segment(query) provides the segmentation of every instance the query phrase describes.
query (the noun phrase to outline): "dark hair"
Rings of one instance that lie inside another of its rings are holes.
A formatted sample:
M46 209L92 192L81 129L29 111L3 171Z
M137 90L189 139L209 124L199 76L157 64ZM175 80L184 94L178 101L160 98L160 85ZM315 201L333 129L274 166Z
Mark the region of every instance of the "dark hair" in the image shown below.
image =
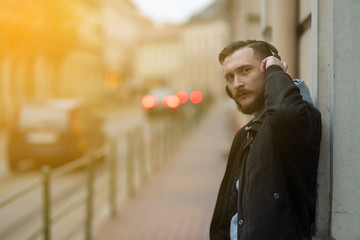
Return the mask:
M273 55L272 50L269 49L269 46L267 42L254 40L247 40L245 41L236 41L231 43L223 49L219 55L219 61L222 65L224 61L226 57L227 57L233 53L237 50L247 47L251 47L254 51L254 55L260 60L262 60L267 57Z

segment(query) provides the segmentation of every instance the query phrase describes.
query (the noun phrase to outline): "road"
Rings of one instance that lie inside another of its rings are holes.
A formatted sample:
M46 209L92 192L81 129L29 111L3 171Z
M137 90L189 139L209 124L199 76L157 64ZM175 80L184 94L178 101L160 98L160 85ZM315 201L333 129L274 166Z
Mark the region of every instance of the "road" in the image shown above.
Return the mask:
M104 130L109 140L114 141L116 148L117 164L121 165L119 184L118 188L123 190L118 193L117 202L125 201L127 192L123 189L127 189L126 182L126 162L128 147L128 136L129 130L135 129L140 126L143 131L142 135L146 143L153 144L156 140L156 132L163 131L168 128L160 123L167 125L174 124L174 121L169 121L162 119L148 120L140 109L136 108L130 108L126 110L105 112L101 113L105 121ZM38 228L41 226L42 216L42 189L38 187L21 198L0 209L0 239L25 239ZM86 172L84 169L72 172L56 178L51 181L51 197L52 207L51 212L55 215L61 214L62 209L76 200L74 199L86 198ZM41 180L41 173L37 170L24 168L21 172L13 173L8 170L5 151L6 137L2 136L0 144L1 151L0 168L0 199L22 186L32 181ZM55 227L52 228L52 235L57 236L57 239L67 239L71 235L73 240L76 235L81 239L82 233L73 234L84 226L85 212L84 207L79 207L70 215L57 222ZM109 209L105 205L107 193L102 193L98 192L94 201L96 206L98 219L102 216L108 216ZM100 185L99 190L109 168L107 164L97 166L95 174L97 176L95 185ZM134 185L138 185L140 181L139 173L134 179ZM166 146L160 146L163 150ZM166 133L160 133L161 136Z

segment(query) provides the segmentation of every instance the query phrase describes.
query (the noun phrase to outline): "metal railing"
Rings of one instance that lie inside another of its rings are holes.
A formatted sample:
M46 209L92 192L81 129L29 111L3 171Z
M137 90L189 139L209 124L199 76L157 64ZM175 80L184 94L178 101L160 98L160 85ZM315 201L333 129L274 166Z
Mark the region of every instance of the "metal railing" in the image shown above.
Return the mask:
M101 159L101 157L110 156L111 147L109 143L97 149L92 151L88 154L80 158L58 168L51 170L49 166L42 166L42 176L23 186L17 190L0 200L0 208L1 208L14 201L24 196L28 193L37 188L42 188L42 226L32 232L26 239L36 239L42 234L44 239L51 239L51 226L60 220L75 209L84 204L86 204L86 223L85 227L86 239L91 239L92 204L93 197L94 175L94 163L96 159ZM74 170L86 166L88 170L87 179L87 185L86 198L82 198L78 199L64 208L60 210L57 214L52 216L51 211L51 180L57 177L68 173ZM114 161L114 159L109 158L109 161ZM115 176L109 175L112 179Z
M1 199L0 200L0 209L12 202L23 197L28 193L38 188L42 188L42 222L41 226L34 230L26 239L36 239L42 236L46 240L52 239L51 230L54 224L55 224L78 208L85 205L86 212L83 230L85 239L90 240L92 236L94 215L94 198L95 192L100 191L96 189L95 185L99 184L98 189L108 189L108 207L110 216L116 216L117 198L119 189L118 184L120 167L126 169L124 178L126 182L127 196L131 197L135 195L137 186L136 182L142 182L146 180L152 172L156 171L164 162L169 154L174 150L177 143L193 125L193 121L171 122L164 124L164 122L158 122L152 126L152 136L147 138L143 128L139 126L127 132L126 137L127 146L125 163L120 166L118 159L116 152L117 148L115 142L110 142L97 149L93 149L86 155L82 157L55 169L51 169L47 166L42 166L42 176L37 178ZM51 183L54 178L67 174L70 172L83 167L87 168L86 194L78 199L74 200L55 214L52 214ZM107 165L106 170L101 179L95 180L95 164L104 158Z

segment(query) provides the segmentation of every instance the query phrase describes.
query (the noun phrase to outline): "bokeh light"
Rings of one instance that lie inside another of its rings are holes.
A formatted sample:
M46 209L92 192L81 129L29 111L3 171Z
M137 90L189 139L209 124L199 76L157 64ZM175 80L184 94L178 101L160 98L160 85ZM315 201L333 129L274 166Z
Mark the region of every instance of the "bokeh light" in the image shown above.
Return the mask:
M170 95L165 97L163 102L164 106L165 106L172 109L176 109L180 105L180 101L178 97L179 96L174 95Z
M187 102L189 98L188 93L185 91L178 91L176 95L177 95L180 101L180 104L183 104Z
M196 90L194 92L193 90L190 94L190 101L195 104L199 104L202 100L203 99L203 95L200 91Z
M153 108L154 107L158 105L158 101L156 97L151 95L145 95L144 97L143 95L141 102L143 107L147 109Z

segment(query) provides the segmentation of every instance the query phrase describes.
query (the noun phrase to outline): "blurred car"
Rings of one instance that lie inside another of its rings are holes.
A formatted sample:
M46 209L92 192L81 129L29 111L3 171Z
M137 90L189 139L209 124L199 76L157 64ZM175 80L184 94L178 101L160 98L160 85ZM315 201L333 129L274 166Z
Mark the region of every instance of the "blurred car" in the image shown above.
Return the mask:
M8 137L7 151L9 167L13 170L17 170L20 162L29 161L37 166L45 164L56 167L82 156L92 147L101 146L105 141L105 137L102 130L102 121L86 111L83 112L82 106L78 101L70 100L54 100L39 104L28 104L21 107L16 113L15 118Z
M203 99L203 95L201 91L192 89L185 89L177 92L176 95L179 97L181 105L182 111L186 117L191 118L195 117L198 115L200 115L203 109L203 103L204 103Z
M141 102L142 105L146 112L147 116L158 116L162 115L173 116L177 114L181 111L179 107L180 105L180 100L178 96L177 96L175 92L168 88L158 88L151 91L147 94L142 97Z
M203 95L201 91L191 89L187 89L185 90L181 90L176 93L177 96L179 97L181 105L182 104L188 104L195 105L200 104L203 100Z

